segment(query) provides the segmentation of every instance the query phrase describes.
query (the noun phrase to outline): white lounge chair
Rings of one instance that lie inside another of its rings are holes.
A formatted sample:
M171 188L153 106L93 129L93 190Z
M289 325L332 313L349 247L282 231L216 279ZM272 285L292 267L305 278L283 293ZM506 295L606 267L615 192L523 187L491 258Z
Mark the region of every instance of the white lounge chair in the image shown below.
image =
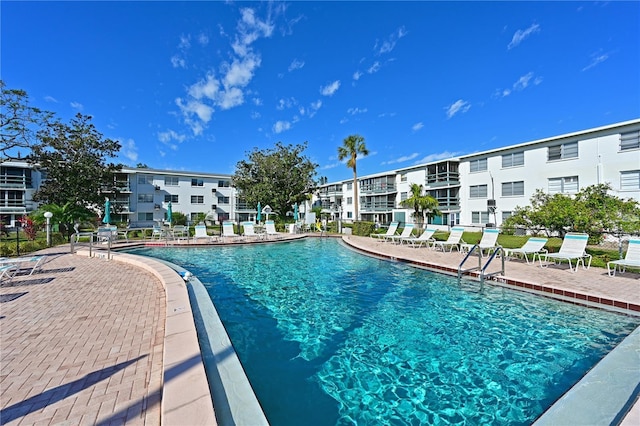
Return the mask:
M10 264L4 264L0 265L0 281L6 280L7 281L11 281L19 269L16 264L12 264L8 263Z
M462 237L464 231L464 227L452 227L451 231L447 240L445 241L435 241L433 245L434 248L439 248L443 250L441 251L445 251L448 246L450 253L455 247L459 252L460 248L460 243L464 244Z
M532 255L531 263L535 263L535 257L547 252L547 250L543 248L549 239L545 238L533 237L529 238L523 246L519 248L514 248L510 249L506 248L503 249L504 255L507 260L513 256L518 255L522 256L525 260L527 264L530 264L529 260L528 255Z
M196 242L201 239L205 239L209 241L210 242L216 241L217 237L209 235L207 232L207 229L205 225L195 225L194 228L194 236L193 238Z
M267 238L271 236L275 237L276 238L280 238L283 234L279 232L277 232L275 228L275 224L273 220L268 220L266 221L265 222L265 233L267 237Z
M410 237L415 226L414 224L408 223L410 224L405 224L405 225L401 234L399 235L395 235L385 236L384 239L385 242L401 243L401 239Z
M588 240L588 234L572 233L567 233L564 238L562 244L558 253L545 253L539 255L539 262L541 267L545 267L549 265L549 260L557 261L559 262L563 260L568 261L571 272L576 272L580 263L582 263L583 269L587 269L590 267L592 256L585 251ZM572 266L572 260L576 260L575 269ZM589 259L588 263L585 267L585 258ZM542 259L544 257L545 263L543 266Z
M387 229L386 233L380 234L381 233L376 233L370 234L370 237L374 238L383 239L386 237L396 235L397 229L399 225L399 222L394 221L389 224L389 228Z
M265 237L265 233L256 233L255 229L254 224L253 222L247 221L248 222L243 222L242 224L244 231L243 233L245 237L246 237L254 239L262 239Z
M428 228L418 237L409 237L401 239L401 243L411 244L413 248L414 247L421 247L424 243L428 247L436 241L432 238L437 229L432 228Z
M630 239L625 257L622 259L610 261L607 264L607 268L609 276L615 276L616 269L620 268L622 273L626 271L626 267L640 268L640 239ZM611 269L611 265L613 265L613 269Z
M488 254L489 253L496 248L497 239L499 234L499 230L497 229L489 228L484 230L480 242L478 243L478 247L483 255L486 250ZM459 245L461 251L467 251L471 250L474 244L463 243Z
M173 238L180 239L184 238L189 239L189 232L187 227L183 225L175 225L171 230L171 234Z
M229 239L236 241L236 240L240 240L243 238L240 235L235 233L234 227L234 223L229 221L230 222L223 222L222 227L222 237L225 242Z
M0 267L10 265L15 267L19 270L26 269L31 269L28 275L32 275L35 271L41 268L41 264L46 257L42 255L37 255L35 256L27 256L11 258L4 258L0 259ZM17 269L14 274L18 272Z

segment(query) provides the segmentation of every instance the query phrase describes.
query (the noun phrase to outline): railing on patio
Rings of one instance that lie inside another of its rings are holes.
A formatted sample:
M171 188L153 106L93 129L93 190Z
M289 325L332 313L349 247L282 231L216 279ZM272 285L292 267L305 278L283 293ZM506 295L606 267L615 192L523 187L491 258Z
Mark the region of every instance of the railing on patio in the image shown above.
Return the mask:
M459 284L462 276L465 273L473 271L479 271L480 280L481 286L480 290L482 291L484 287L484 281L486 277L490 277L497 274L504 275L505 273L505 258L502 246L496 246L484 265L482 265L482 250L477 243L468 252L462 261L459 265L457 276ZM501 256L501 269L498 271L490 273L486 273L487 268L499 253ZM475 252L477 252L478 261L478 265L464 270L462 268L465 263L471 256Z

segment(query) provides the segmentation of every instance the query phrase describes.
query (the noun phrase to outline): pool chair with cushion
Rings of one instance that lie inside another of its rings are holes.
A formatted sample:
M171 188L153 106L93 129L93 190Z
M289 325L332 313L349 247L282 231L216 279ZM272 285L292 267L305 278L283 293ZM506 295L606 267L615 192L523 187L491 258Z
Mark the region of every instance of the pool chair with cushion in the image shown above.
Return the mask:
M400 243L402 238L407 238L411 237L413 230L416 226L413 224L405 224L405 225L401 234L399 235L395 235L385 236L384 239L385 242Z
M448 246L450 253L455 247L459 252L460 248L460 244L464 244L464 240L462 240L462 236L464 231L464 227L453 227L446 241L436 241L432 244L434 248L439 248L444 252Z
M222 238L224 242L227 242L228 240L235 241L243 239L240 235L235 233L234 227L234 223L229 221L227 222L223 222L222 229Z
M266 221L265 222L265 234L267 238L272 237L278 238L282 237L283 233L277 232L275 228L275 224L273 220L268 220Z
M626 267L640 268L640 239L630 239L629 242L627 251L624 259L615 260L607 262L607 268L609 276L615 276L616 269L620 268L622 273L626 271ZM611 265L614 265L612 270Z
M265 235L264 233L256 233L255 229L254 224L253 222L248 221L246 222L242 222L242 224L244 231L243 233L245 237L250 238L255 240L258 239L263 239Z
M12 258L4 258L0 259L0 267L7 265L12 265L20 270L30 270L28 275L32 275L36 270L40 269L45 256L41 255L35 256L28 256Z
M400 223L395 221L390 223L389 227L386 232L387 233L379 234L381 233L376 233L370 234L370 237L374 238L383 239L388 236L391 236L396 235L397 229Z
M194 228L195 231L193 239L197 242L202 239L208 240L206 241L208 242L212 242L217 240L217 237L209 235L207 232L207 229L205 225L195 225Z
M480 242L478 243L478 247L480 250L482 256L486 250L487 253L489 253L496 248L497 240L499 233L499 229L489 228L485 228L482 235ZM474 247L474 244L462 243L459 250L468 252L470 250Z
M535 262L535 258L541 254L547 252L547 250L543 248L548 240L547 238L532 237L528 239L526 243L522 247L509 249L505 247L503 250L505 258L508 260L512 257L518 256L522 256L525 260L527 264L531 264L529 260L528 255L532 255L531 262Z
M539 262L541 267L545 267L548 266L550 260L554 262L560 262L564 260L568 261L570 270L576 272L580 263L582 263L583 269L587 269L590 267L592 256L585 251L588 240L588 235L579 233L567 233L564 238L562 244L558 253L544 253L539 255ZM575 269L572 266L572 260L576 260ZM585 265L585 257L589 260L587 265ZM545 263L543 266L542 259L544 258Z
M436 230L432 228L428 228L418 237L409 237L401 239L401 243L411 244L412 247L420 247L424 244L427 248L436 241L432 238Z

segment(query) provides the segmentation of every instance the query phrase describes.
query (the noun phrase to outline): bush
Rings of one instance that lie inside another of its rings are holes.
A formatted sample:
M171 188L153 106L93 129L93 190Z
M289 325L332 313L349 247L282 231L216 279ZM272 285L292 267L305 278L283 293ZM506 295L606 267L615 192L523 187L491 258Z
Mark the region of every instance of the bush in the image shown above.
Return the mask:
M362 236L368 236L373 233L374 233L375 229L375 223L366 221L356 221L353 225L352 231L353 235Z

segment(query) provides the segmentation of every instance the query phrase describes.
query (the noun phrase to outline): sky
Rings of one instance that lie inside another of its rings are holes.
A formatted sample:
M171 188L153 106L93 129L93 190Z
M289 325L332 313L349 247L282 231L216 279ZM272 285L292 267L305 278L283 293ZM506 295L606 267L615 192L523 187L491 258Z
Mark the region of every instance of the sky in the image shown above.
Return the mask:
M333 182L352 178L354 172L336 157L338 148L349 135L363 135L370 155L357 159L358 176L362 176L640 118L640 2L569 2L301 1L280 2L164 1L1 2L0 76L8 88L26 90L31 105L53 112L65 123L78 113L87 114L104 138L118 140L122 146L118 160L129 167L141 163L156 169L233 174L237 163L248 158L251 150L273 148L277 142L294 145L308 143L304 154L318 165L318 176Z

